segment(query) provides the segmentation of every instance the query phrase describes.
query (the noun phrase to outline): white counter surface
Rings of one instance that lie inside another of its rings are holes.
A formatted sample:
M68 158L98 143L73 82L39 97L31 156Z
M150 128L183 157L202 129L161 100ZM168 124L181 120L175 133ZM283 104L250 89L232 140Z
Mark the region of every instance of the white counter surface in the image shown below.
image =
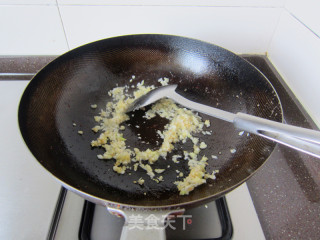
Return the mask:
M20 98L28 81L0 81L0 107L1 111L0 118L0 202L1 209L0 220L0 239L46 239L47 233L60 189L60 185L45 171L42 168L34 158L26 146L19 131L17 113Z

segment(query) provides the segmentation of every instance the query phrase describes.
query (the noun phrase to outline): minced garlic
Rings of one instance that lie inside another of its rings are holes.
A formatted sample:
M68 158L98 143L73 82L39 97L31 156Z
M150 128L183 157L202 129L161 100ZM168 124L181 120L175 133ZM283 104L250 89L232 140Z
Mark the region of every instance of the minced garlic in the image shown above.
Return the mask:
M165 170L166 169L155 169L154 171L159 174L163 173Z
M141 178L137 181L139 185L143 185L145 180L142 178Z
M180 181L175 182L181 195L189 194L195 187L206 182L206 178L214 178L205 171L207 158L204 155L199 161L197 158L201 150L208 146L204 141L199 144L199 139L193 136L194 133L205 133L208 131L203 131L203 127L209 127L211 121L207 120L203 122L200 116L192 111L185 108L181 108L170 99L162 99L153 105L151 109L146 112L144 118L149 119L153 118L157 115L170 121L165 127L163 131L156 131L163 141L159 148L155 150L148 149L143 151L137 148L131 149L125 145L127 144L122 132L125 128L124 124L130 117L126 112L128 106L136 99L155 88L154 86L145 86L143 81L130 87L134 89L133 96L127 94L129 86L121 87L117 87L109 91L107 95L111 96L113 101L107 103L105 109L100 111L99 116L95 116L94 120L100 124L91 129L95 132L100 132L99 136L91 142L91 147L100 147L104 148L105 152L96 156L100 159L114 159L115 163L113 167L114 171L120 174L125 174L126 170L131 168L133 162L133 170L136 171L140 167L146 171L150 178L158 183L163 181L163 176L155 177L155 173L163 173L166 169L157 169L153 170L152 166L160 157L164 158L175 148L174 144L180 142L185 143L189 138L193 144L193 152L184 151L184 157L180 155L173 155L172 162L179 163L178 159L187 160L191 172L185 178ZM161 78L157 81L162 85L168 85L169 78ZM141 178L134 182L141 185L145 183L145 179ZM185 176L182 172L177 172L179 177ZM91 105L92 108L96 108L96 105ZM135 128L141 128L137 124ZM135 79L133 75L131 79ZM142 137L138 136L139 140Z
M203 142L201 142L199 147L202 149L205 149L207 146L207 144Z
M206 127L210 127L210 121L209 120L205 120L204 124L205 124Z

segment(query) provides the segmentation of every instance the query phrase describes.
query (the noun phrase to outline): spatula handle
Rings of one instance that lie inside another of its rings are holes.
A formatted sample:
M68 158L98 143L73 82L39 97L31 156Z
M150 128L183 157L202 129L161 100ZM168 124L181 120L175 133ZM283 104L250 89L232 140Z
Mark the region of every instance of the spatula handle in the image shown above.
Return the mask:
M320 132L314 130L298 127L277 122L242 113L237 113L234 119L234 126L238 128L257 135L267 138L285 145L303 152L307 153L316 157L320 158Z

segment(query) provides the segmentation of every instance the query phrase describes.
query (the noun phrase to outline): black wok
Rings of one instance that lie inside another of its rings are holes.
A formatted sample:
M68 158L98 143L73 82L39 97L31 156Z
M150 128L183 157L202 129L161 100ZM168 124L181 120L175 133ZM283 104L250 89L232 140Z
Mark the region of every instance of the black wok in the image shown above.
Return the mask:
M282 111L278 96L269 81L253 66L238 56L220 47L200 41L176 36L151 35L133 35L110 38L85 45L63 54L45 67L34 77L25 90L20 103L18 116L21 133L28 147L40 164L65 186L93 202L105 205L117 205L121 207L148 208L170 208L190 205L194 206L219 197L237 187L255 173L265 162L275 147L275 143L255 135L239 134L240 130L235 129L232 124L200 114L205 119L210 119L213 134L204 137L208 147L201 152L209 158L208 171L219 169L216 180L210 180L186 196L180 196L174 184L177 169L187 174L188 170L187 163L174 164L169 157L175 154L181 154L183 147L192 149L192 144L184 146L177 143L176 148L166 159L160 159L153 168L167 168L163 174L165 181L158 184L147 177L144 170L131 171L131 175L119 175L112 170L114 160L100 160L95 156L102 153L101 149L90 147L90 142L98 136L90 129L96 125L93 118L97 114L99 109L104 109L106 102L111 100L107 93L112 88L129 84L130 77L135 74L135 78L130 85L144 80L146 85L160 86L157 80L162 77L168 77L171 84L178 84L178 92L192 100L232 112L242 112L281 122L282 118ZM163 128L167 121L159 118L142 124L141 111L127 123L124 135L127 140L127 145L143 148L158 148L156 130ZM145 179L144 187L132 182L141 177ZM97 110L90 108L90 104L98 104ZM137 138L139 132L147 145ZM140 123L140 128L135 128L133 123ZM80 137L77 130L81 130L85 133ZM215 155L219 158L214 160L210 155ZM230 149L237 149L234 154Z

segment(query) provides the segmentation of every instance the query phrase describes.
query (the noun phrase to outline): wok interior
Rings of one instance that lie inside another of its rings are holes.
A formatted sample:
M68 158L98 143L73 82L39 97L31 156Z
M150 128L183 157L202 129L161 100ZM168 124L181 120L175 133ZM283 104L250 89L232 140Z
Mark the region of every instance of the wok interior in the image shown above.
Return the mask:
M179 37L160 35L135 35L108 39L89 44L69 52L56 59L36 75L27 88L21 100L19 111L19 122L22 135L31 151L39 162L49 171L63 182L85 193L101 199L126 205L145 206L169 206L196 202L210 198L216 198L233 189L253 174L265 161L273 150L275 143L250 134L239 135L240 130L234 128L232 124L201 114L204 120L209 119L212 125L207 129L213 131L212 135L199 135L209 146L199 153L208 157L208 172L219 168L216 181L210 180L186 196L180 196L174 183L177 179L176 170L182 171L186 177L188 173L187 160L176 164L171 161L171 156L177 154L183 155L183 150L190 150L194 147L190 142L175 145L175 150L164 159L160 159L151 167L167 169L163 174L165 181L158 184L149 178L143 169L127 171L132 173L120 175L111 170L115 160L98 160L96 155L103 153L102 149L90 147L90 141L96 139L98 135L90 131L96 124L93 117L111 100L107 92L117 86L134 85L144 79L145 85L161 86L157 80L162 77L168 77L171 83L178 84L178 92L192 100L232 112L243 112L278 121L282 119L281 105L273 88L263 75L243 59L219 47L199 41ZM127 140L126 144L132 147L157 149L161 141L155 131L163 128L167 121L159 117L148 121L142 118L143 112L139 110L132 119L125 124L124 136ZM145 179L145 184L141 186L132 182L142 177ZM90 104L98 104L97 110L90 108ZM136 75L133 83L128 83L132 75ZM77 130L81 130L85 133L80 137ZM141 134L141 141L137 137L137 133ZM231 153L230 149L236 149L236 153ZM219 159L213 159L210 155L215 155ZM140 128L133 127L139 123ZM150 144L142 143L142 139Z

